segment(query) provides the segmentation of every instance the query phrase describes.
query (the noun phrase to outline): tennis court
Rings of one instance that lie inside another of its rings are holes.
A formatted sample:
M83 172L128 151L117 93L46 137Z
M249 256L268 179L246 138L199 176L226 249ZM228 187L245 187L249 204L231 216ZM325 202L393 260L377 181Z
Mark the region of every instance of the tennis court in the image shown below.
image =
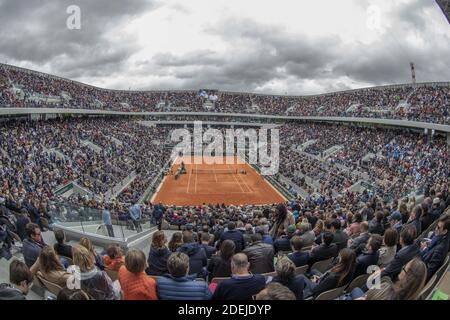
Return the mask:
M152 199L153 202L179 206L209 204L243 205L248 204L267 204L283 202L287 200L270 184L247 163L239 164L235 161L234 164L226 164L226 157L223 157L223 164L208 164L204 162L197 164L194 163L194 157L191 157L190 165L185 159L180 158L176 160L171 169L173 173L166 176L162 182L158 191ZM185 161L186 174L182 174L175 178L175 173L179 167L180 162ZM235 156L231 156L232 159L236 160ZM203 158L199 156L198 159Z

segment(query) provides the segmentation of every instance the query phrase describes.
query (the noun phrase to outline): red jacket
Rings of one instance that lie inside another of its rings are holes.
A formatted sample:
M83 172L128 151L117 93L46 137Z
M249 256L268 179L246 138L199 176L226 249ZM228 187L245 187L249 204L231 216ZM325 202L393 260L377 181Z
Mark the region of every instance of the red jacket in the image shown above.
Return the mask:
M125 261L123 256L112 259L107 255L103 256L103 262L106 268L112 271L118 271L123 264L124 266Z
M118 278L123 292L124 300L158 300L156 289L156 283L154 279L150 277L144 272L137 274L132 273L127 270L125 266L123 266L119 269Z

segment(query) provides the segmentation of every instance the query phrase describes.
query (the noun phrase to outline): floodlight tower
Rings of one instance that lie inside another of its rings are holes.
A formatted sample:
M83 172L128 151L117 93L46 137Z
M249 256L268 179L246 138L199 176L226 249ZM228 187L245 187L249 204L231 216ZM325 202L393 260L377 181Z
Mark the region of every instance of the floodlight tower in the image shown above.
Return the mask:
M410 62L411 71L412 83L415 84L416 84L415 66L416 65L412 62Z

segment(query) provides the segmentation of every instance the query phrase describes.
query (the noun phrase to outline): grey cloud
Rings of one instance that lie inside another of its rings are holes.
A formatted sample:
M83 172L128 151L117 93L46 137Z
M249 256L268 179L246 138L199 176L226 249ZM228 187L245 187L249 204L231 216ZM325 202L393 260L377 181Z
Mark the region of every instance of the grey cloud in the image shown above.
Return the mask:
M170 74L175 77L177 84L181 83L187 89L195 89L200 87L219 88L224 90L241 91L245 90L252 91L273 80L291 77L298 82L304 79L326 78L330 76L329 62L338 56L338 48L342 45L339 36L320 38L312 38L304 34L291 34L284 27L259 24L247 19L241 20L235 18L221 21L214 25L210 25L204 29L211 34L219 36L226 41L231 49L225 52L218 53L211 51L193 51L184 55L175 56L167 53L155 55L152 59L148 61L145 70L167 74L167 69L172 70Z
M199 51L193 51L186 54L182 56L176 56L170 53L159 53L155 55L152 59L154 64L161 66L170 66L203 65L217 65L223 63L224 61L223 59L218 57L216 53L210 50L203 50Z
M130 57L140 49L133 37L122 39L110 39L108 31L117 26L125 24L127 19L158 8L164 3L144 0L128 2L107 0L94 1L80 0L46 1L42 0L26 1L0 0L0 60L31 64L38 68L45 65L53 72L61 76L105 83L105 79L117 78L108 82L118 89L132 87L138 89L184 89L215 88L223 90L280 93L287 91L291 94L320 93L366 86L408 82L410 78L409 61L415 61L418 81L450 81L450 35L437 34L428 20L428 13L435 5L434 1L416 0L395 4L392 10L383 16L389 29L385 30L380 39L369 46L359 42L345 43L331 28L327 37L310 37L306 29L303 33L294 33L284 26L263 24L238 17L226 17L218 21L211 21L203 31L224 41L228 50L221 52L210 50L192 50L185 54L177 55L169 52L164 48L148 60L131 63ZM78 4L82 10L82 31L71 31L65 28L66 15L65 9L70 4ZM169 9L188 13L196 8L169 4ZM278 81L287 84L282 92L276 92L272 84ZM365 8L377 1L357 0L354 4ZM412 36L422 39L420 44L409 40Z
M135 0L124 6L124 1L114 0L98 0L94 1L78 0L46 1L48 0L25 1L3 0L0 4L0 54L3 60L25 62L38 66L49 64L53 72L59 72L77 77L87 73L96 73L92 66L104 67L101 63L122 63L135 52L139 49L133 39L127 39L116 42L108 38L108 32L113 28L129 19L146 11L158 7L155 1ZM69 5L78 5L81 10L81 30L69 30L66 26L66 21L69 15L65 11Z

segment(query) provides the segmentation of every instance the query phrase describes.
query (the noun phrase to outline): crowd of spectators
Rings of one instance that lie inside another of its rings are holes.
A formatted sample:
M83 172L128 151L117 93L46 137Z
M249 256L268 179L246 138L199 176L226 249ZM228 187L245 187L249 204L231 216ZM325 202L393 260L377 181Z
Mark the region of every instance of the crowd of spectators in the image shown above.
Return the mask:
M345 193L348 188L359 181L364 181L371 185L374 191L386 200L390 198L390 194L405 196L414 191L419 190L433 182L447 181L449 174L449 156L447 144L445 137L435 136L431 138L417 133L393 130L353 127L325 124L287 124L281 127L280 140L287 142L281 144L280 174L285 176L307 191L317 191L323 194ZM340 146L335 152L326 156L325 151L334 146ZM302 151L298 149L303 144L313 140L317 141L308 146ZM314 181L317 186L315 187L309 181ZM290 157L282 157L288 153Z
M163 231L154 232L148 255L139 249L130 249L126 254L116 245L109 245L103 253L96 252L89 240L83 237L77 245L64 245L64 232L54 232L58 243L51 247L44 242L38 224L26 223L26 236L23 242L24 263L14 259L10 265L10 283L0 284L0 299L25 299L34 276L62 287L56 299L137 300L236 300L269 299L291 300L320 299L322 294L334 289L342 288L334 298L346 300L414 300L419 298L425 285L444 263L449 251L450 212L445 210L450 204L450 184L435 184L429 189L424 202L404 211L401 203L388 206L378 196L369 196L365 201L361 198L350 203L348 199L326 199L322 201L298 201L261 207L203 206L192 208L182 231L174 233L169 242ZM74 282L70 267L71 263L78 266L81 273L80 288L69 289L66 284ZM369 287L359 280L356 286L349 285L362 275L365 279L380 277L380 287ZM165 208L164 219L169 222L171 208ZM425 219L425 211L432 213L432 219ZM368 269L378 266L379 270L371 274ZM353 204L364 204L358 209Z
M278 96L244 93L218 92L214 91L217 98L212 101L198 91L126 91L102 89L65 79L1 64L0 69L0 105L4 107L49 107L95 109L119 111L175 111L239 113L274 115L355 117L367 117L409 120L449 124L450 84L432 85L408 85L393 87L379 87L311 96Z
M147 201L140 206L136 204L169 159L170 148L165 148L172 126L145 127L135 120L106 118L82 118L41 121L10 120L4 122L0 132L0 256L8 258L8 249L14 241L22 242L25 263L11 262L10 283L0 285L0 298L25 298L32 277L39 276L62 287L60 299L84 298L103 299L215 299L219 300L281 297L285 299L317 298L330 289L347 286L353 279L365 274L369 266L378 265L383 282L381 289L357 288L343 295L341 299L415 299L425 284L442 265L449 250L450 217L444 211L450 205L449 164L448 147L444 138L437 135L432 137L413 132L323 124L286 124L281 127L280 174L306 190L307 196L281 204L261 206L230 206L215 204L187 207L155 205ZM105 252L97 253L87 238L74 246L65 245L65 235L55 231L56 244L52 249L43 242L42 232L49 228L52 212L60 211L61 216L82 215L83 210L91 208L107 213L109 226L135 215L151 219L163 219L162 225L178 226L179 230L169 240L162 231L154 232L149 255L137 249L124 253L118 246L109 246ZM97 197L72 197L66 200L74 206L76 212L58 207L61 200L55 193L56 188L73 180ZM80 268L82 279L79 292L64 288L71 275L68 267L71 261ZM113 199L105 201L105 194L133 171L136 179ZM362 192L349 191L349 187L362 180L373 185ZM403 198L411 192L422 188L424 199L419 204L414 197ZM336 144L343 148L325 158L325 151ZM310 140L320 141L300 151L293 149ZM315 270L316 263L330 260L323 270ZM108 272L117 272L118 283L113 280ZM295 269L305 266L306 270L300 276ZM226 277L219 283L212 279ZM416 270L414 277L408 270Z

